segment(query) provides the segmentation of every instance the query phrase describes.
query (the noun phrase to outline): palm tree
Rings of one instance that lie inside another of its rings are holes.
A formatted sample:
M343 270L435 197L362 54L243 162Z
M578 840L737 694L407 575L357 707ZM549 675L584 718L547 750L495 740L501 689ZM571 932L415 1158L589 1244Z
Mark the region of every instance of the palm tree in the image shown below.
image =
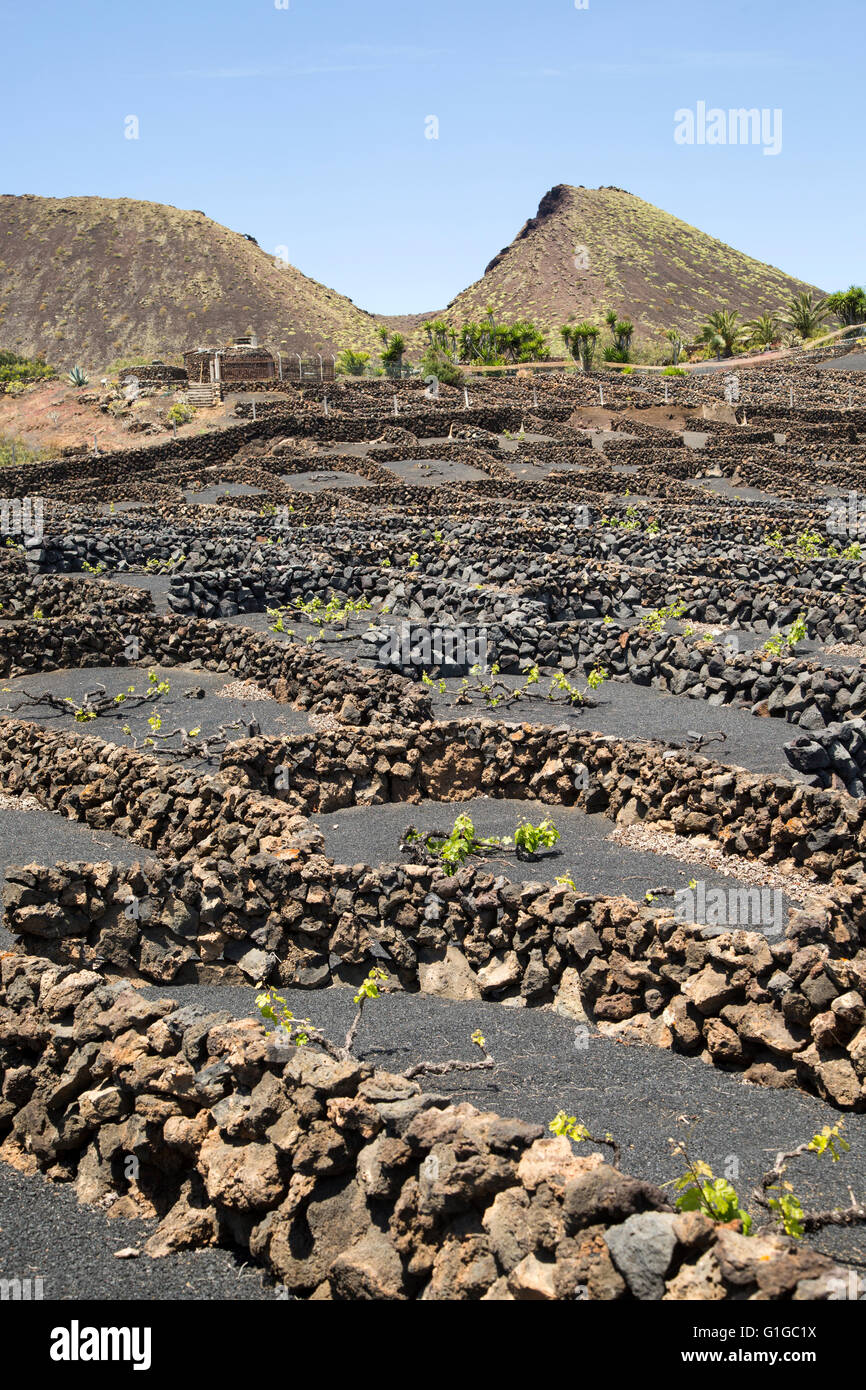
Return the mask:
M827 297L826 302L827 307L840 321L843 326L851 326L866 323L866 293L862 287L851 285L847 291L834 293Z
M591 370L594 355L601 329L587 322L583 322L572 327L565 326L559 330L571 355L579 362L581 372Z
M400 377L403 373L403 356L405 349L405 338L399 332L390 337L387 329L383 325L379 330L379 336L384 346L380 355L387 377Z
M804 340L816 336L827 315L827 301L822 298L815 301L812 292L804 292L795 296L789 301L783 323L795 331Z
M629 320L617 320L613 326L613 332L617 348L626 354L629 352L631 339L634 331L634 326Z
M672 365L677 365L684 346L684 341L680 329L673 328L667 331L666 336L667 340L671 343Z
M715 351L718 359L731 357L745 335L745 329L738 323L739 315L737 311L724 309L711 312L701 334L701 339Z
M629 320L620 320L615 311L611 310L605 314L605 321L609 328L614 341L612 346L606 348L604 354L606 360L620 362L628 362L630 343L635 328Z
M751 342L768 350L779 340L781 333L780 323L772 313L765 313L750 322L745 326L751 332Z

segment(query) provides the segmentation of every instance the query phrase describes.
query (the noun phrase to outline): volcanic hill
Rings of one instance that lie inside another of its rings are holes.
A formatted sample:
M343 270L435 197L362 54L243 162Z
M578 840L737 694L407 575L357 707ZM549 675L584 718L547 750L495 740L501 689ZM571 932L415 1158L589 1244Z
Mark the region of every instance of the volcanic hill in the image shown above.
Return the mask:
M426 318L441 317L458 329L467 319L480 319L490 303L499 321L529 317L547 332L552 356L562 354L559 326L586 318L601 324L608 308L636 323L635 343L660 340L671 326L692 338L711 310L729 306L747 319L780 308L794 293L815 288L732 248L621 189L557 186L542 197L537 213L491 261L481 277L436 314L373 315L258 246L251 237L230 230L200 213L144 201L90 197L49 198L7 195L0 197L0 346L25 354L41 353L54 364L104 367L116 359L166 357L198 345L228 342L237 334L254 329L263 343L286 352L337 351L345 347L376 352L380 323L406 332L413 358L426 340L421 325Z

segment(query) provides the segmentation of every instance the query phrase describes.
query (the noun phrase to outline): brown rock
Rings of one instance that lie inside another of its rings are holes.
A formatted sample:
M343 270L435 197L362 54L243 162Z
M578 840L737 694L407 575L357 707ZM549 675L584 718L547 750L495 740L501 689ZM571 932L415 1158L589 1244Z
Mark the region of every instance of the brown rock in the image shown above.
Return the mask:
M484 1235L472 1234L458 1240L448 1239L434 1258L430 1281L421 1294L421 1301L480 1300L499 1277L499 1272Z
M588 1023L589 1019L582 1001L581 980L579 971L575 967L567 966L563 971L556 994L553 1006L554 1011L578 1022Z
M344 1172L351 1166L351 1152L343 1135L331 1124L324 1121L315 1121L311 1126L309 1132L303 1136L294 1151L292 1163L295 1171L329 1176Z
M197 1165L204 1178L207 1192L212 1201L237 1211L247 1212L276 1205L285 1194L285 1183L279 1171L277 1151L272 1144L250 1143L235 1146L227 1144L215 1133L202 1144Z
M405 1176L405 1171L413 1159L411 1148L401 1139L381 1133L372 1143L366 1145L358 1155L356 1165L356 1180L361 1188L369 1197L381 1199L395 1196Z
M744 1041L763 1046L774 1052L784 1056L792 1056L802 1045L789 1031L782 1016L772 1005L751 1003L743 1008L737 1023L737 1031Z
M455 944L449 942L444 958L426 951L419 953L418 971L420 991L426 994L445 999L477 999L481 997L482 991L478 980L465 956Z
M857 1075L862 1079L866 1079L866 1027L862 1027L849 1042L847 1050Z
M482 1217L482 1224L489 1237L490 1247L496 1256L498 1265L508 1275L529 1253L542 1251L551 1254L564 1237L564 1226L561 1206L547 1194L530 1199L522 1187L512 1187L498 1193Z
M178 1250L198 1248L217 1244L219 1239L219 1225L216 1211L212 1206L192 1204L188 1184L185 1191L163 1219L144 1247L145 1253L154 1258L161 1258Z
M757 1285L759 1268L788 1250L789 1246L787 1238L774 1234L754 1234L747 1237L727 1226L719 1226L717 1231L715 1243L710 1253L715 1255L724 1281L738 1292L749 1287Z
M572 1233L588 1225L622 1221L635 1214L649 1210L663 1211L668 1209L668 1204L662 1193L653 1185L627 1176L601 1161L596 1164L589 1160L579 1160L586 1165L582 1172L568 1181L563 1192L563 1210L567 1232Z
M853 989L835 998L830 1006L833 1013L845 1027L849 1034L862 1025L866 1019L866 1006L860 995Z
M407 1288L403 1265L396 1249L383 1231L372 1228L347 1250L337 1255L330 1268L330 1285L333 1298L340 1300L385 1301L404 1300L407 1296Z
M815 1015L811 1021L810 1030L813 1041L819 1049L827 1049L841 1046L841 1035L844 1025L840 1023L832 1009Z
M753 1062L743 1074L743 1080L752 1084L777 1089L789 1089L797 1086L797 1073L796 1068L785 1065L782 1058L773 1058Z
M355 1133L365 1140L372 1140L383 1127L383 1120L379 1111L371 1104L357 1097L335 1097L328 1100L326 1109L328 1117L338 1130Z
M516 1300L527 1301L555 1301L557 1297L555 1277L555 1265L551 1262L540 1262L534 1254L530 1253L509 1273L507 1282L509 1291Z
M569 1180L583 1176L589 1168L604 1166L602 1157L597 1154L579 1158L575 1154L570 1141L564 1135L551 1138L543 1138L535 1141L521 1159L518 1168L518 1179L529 1191L533 1191L543 1183L561 1196Z
M704 1035L708 1048L713 1060L721 1062L740 1063L745 1059L746 1053L742 1043L737 1033L718 1018L710 1018L704 1028Z
M709 1246L715 1237L716 1224L703 1212L696 1210L678 1213L674 1221L672 1228L678 1244L690 1252L703 1251Z
M286 1065L284 1075L299 1086L309 1088L326 1096L353 1096L367 1070L358 1062L336 1060L313 1048L302 1047L298 1049Z
M514 951L509 951L502 957L496 956L486 965L477 972L476 979L481 991L482 995L493 993L519 981L521 977L521 969L519 959Z
M556 1292L558 1299L612 1301L623 1296L627 1289L626 1283L614 1264L604 1237L606 1228L601 1225L584 1228L573 1236L564 1238L556 1248L554 1274Z
M724 974L716 970L711 965L707 965L683 985L682 992L692 1003L703 1016L716 1015L723 1006L741 996L741 991L732 985Z
M662 1301L716 1301L725 1300L726 1290L717 1259L713 1250L707 1250L694 1264L688 1263L683 1264L677 1274L667 1281L666 1288Z
M846 1108L852 1108L860 1101L862 1088L860 1080L851 1063L845 1057L821 1062L815 1069L816 1077L821 1091L839 1106Z
M285 1202L267 1215L250 1236L250 1251L255 1258L268 1260L277 1278L291 1289L301 1292L311 1291L329 1278L334 1261L369 1231L370 1219L365 1199L357 1184L340 1179L318 1181L311 1175L295 1174Z
M700 1026L692 1016L688 1002L682 995L675 995L662 1013L662 1021L670 1028L676 1046L685 1052L694 1052L702 1043L702 1034Z
M104 983L102 977L93 971L83 970L68 975L61 981L40 995L40 1007L53 1019L57 1019L68 1010L76 1008L93 988Z

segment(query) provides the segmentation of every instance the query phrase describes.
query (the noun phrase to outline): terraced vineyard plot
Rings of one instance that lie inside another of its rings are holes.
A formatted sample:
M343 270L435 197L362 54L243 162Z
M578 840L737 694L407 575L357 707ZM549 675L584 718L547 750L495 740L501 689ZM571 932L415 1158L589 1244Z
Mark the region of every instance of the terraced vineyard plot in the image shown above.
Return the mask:
M251 682L230 681L212 671L179 667L93 667L54 671L49 676L12 678L0 686L0 716L12 714L55 731L91 732L107 742L130 748L144 748L178 763L185 747L184 763L199 768L217 760L210 748L262 732L274 736L311 728L305 715L275 701L268 690Z
M303 493L315 493L336 488L356 488L365 486L368 482L362 475L350 472L335 473L324 470L300 472L287 475L283 480L288 487Z
M514 846L515 831L528 815L525 801L476 798L456 805L444 801L382 807L357 807L316 817L315 823L324 835L326 853L337 862L358 858L376 867L400 861L401 841L408 825L424 835L435 831L441 836L450 833L456 812L470 817L479 837L494 842L485 846L483 855L469 855L469 862L491 874L517 883L530 879L552 886L564 880L579 884L582 892L589 895L615 895L621 890L639 902L662 902L685 890L699 874L709 894L720 888L726 895L745 888L743 925L772 934L784 930L791 902L780 889L777 901L765 891L766 921L761 921L761 906L756 898L753 921L746 885L736 878L736 864L732 865L733 878L717 872L701 859L701 848L686 839L667 845L659 837L659 853L622 848L610 839L611 825L603 816L591 816L571 806L557 812L555 822L560 839L530 859L516 857ZM800 901L806 889L798 879L788 885ZM697 855L694 860L676 858L677 849ZM778 922L772 911L778 907Z
M6 824L0 1153L42 1207L65 1181L82 1201L141 1221L140 1247L176 1271L181 1249L240 1254L296 1298L829 1298L863 1258L862 1113L866 1106L866 563L829 495L858 493L866 402L860 375L808 365L742 369L740 422L708 420L700 450L662 420L666 392L681 418L724 400L720 378L604 382L607 430L588 438L599 389L591 375L490 381L430 401L416 382L384 383L335 384L328 407L289 388L242 424L161 446L5 470L7 491L43 500L41 532L13 530L0 554L0 813ZM666 1127L719 1175L730 1153L738 1157L739 1226L675 1210L668 1183L683 1167L658 1141ZM771 1205L759 1182L774 1154L839 1124L854 1150L838 1167L814 1150L789 1175L806 1213L802 1224ZM226 1263L212 1266L221 1290L241 1277ZM667 1251L648 1281L641 1251ZM152 1290L153 1275L104 1287ZM271 1296L258 1275L238 1296ZM798 404L781 413L790 377Z

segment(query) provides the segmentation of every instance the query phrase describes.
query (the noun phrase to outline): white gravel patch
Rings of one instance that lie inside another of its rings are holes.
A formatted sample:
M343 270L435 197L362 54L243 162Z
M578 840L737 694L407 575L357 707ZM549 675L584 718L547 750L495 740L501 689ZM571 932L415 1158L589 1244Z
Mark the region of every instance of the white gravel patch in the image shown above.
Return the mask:
M29 793L23 793L16 795L0 791L0 810L29 811L41 811L47 809Z
M858 660L862 663L866 663L866 648L860 644L851 644L840 643L829 645L823 648L823 653L829 655L835 655L845 657L850 657Z
M216 696L246 701L274 701L275 697L272 692L251 681L237 680L228 683L215 692Z
M725 854L719 847L702 837L685 837L656 827L651 824L642 823L628 826L617 826L607 838L628 849L676 858L687 862L705 866L725 875L756 886L780 890L794 901L804 903L814 889L822 887L819 880L809 870L799 874L785 873L776 866Z
M340 722L336 716L332 713L321 714L311 713L307 717L310 725L316 730L323 733L334 732L346 732L346 726Z

